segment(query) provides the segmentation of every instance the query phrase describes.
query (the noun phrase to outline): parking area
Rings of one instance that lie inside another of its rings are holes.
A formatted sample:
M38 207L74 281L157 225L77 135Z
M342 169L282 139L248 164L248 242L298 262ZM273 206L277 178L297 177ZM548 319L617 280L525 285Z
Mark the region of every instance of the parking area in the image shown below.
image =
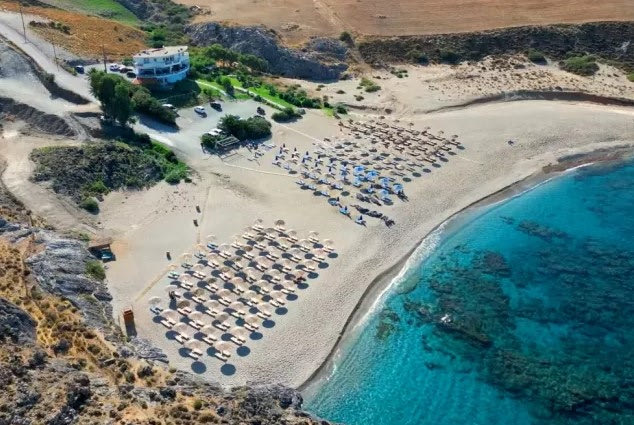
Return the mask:
M218 126L221 118L225 115L231 114L246 118L256 115L257 107L263 107L268 118L275 110L252 100L243 100L239 101L221 101L222 111L218 111L210 107L208 103L202 105L206 111L206 117L194 111L194 107L178 109L179 116L177 120L178 128L167 126L147 118L142 118L133 126L137 131L147 133L153 138L167 145L188 157L192 158L201 157L204 153L200 144L200 139L203 134L210 131Z

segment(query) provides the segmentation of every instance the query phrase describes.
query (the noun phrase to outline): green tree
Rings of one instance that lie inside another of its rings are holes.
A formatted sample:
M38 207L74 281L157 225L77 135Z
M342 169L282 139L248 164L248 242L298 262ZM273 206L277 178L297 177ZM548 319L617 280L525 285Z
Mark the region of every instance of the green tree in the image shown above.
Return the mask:
M118 122L122 125L126 124L130 118L132 111L132 103L129 88L124 84L118 84L115 88L115 92L113 102L114 116Z
M232 97L235 95L235 90L232 84L230 79L227 77L223 77L220 83L227 94Z

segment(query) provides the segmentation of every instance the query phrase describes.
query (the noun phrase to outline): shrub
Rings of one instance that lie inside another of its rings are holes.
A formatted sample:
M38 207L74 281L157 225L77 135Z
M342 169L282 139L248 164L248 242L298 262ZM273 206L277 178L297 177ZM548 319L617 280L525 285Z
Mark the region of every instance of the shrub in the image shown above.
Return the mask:
M627 79L632 82L634 82L634 72L632 72L627 75Z
M202 147L206 150L211 150L215 149L216 145L217 137L207 133L206 133L201 136L201 143Z
M339 40L345 43L350 46L352 46L354 45L354 41L350 33L346 31L345 31L340 34Z
M274 121L279 122L288 122L301 117L301 115L295 109L288 107L281 111L273 113L271 117Z
M451 64L457 64L460 60L460 56L455 52L451 50L441 50L439 53L440 60L443 62Z
M234 115L225 115L220 121L219 127L227 133L242 141L249 139L261 139L271 135L271 123L262 117L251 117L246 119L242 119L238 116Z
M413 62L419 64L428 64L429 60L427 56L423 53L416 49L412 49L414 50L410 50L407 54L408 59Z
M348 112L344 105L337 105L335 108L335 112L339 114L347 114Z
M599 69L598 65L596 63L596 58L591 55L585 55L581 56L573 56L566 59L559 64L561 69L578 75L585 76L590 76L595 74Z
M360 84L359 85L360 87L365 89L366 92L370 93L375 92L381 89L381 87L373 81L367 78L363 77Z
M170 170L165 177L165 181L170 184L176 184L180 183L181 179L181 173L177 170Z
M82 208L91 213L95 214L99 212L99 207L98 203L94 198L90 197L88 197L81 201L82 202L78 205Z
M542 52L535 49L529 49L527 53L527 56L530 61L536 63L542 64L546 63L546 59L543 53Z
M101 263L97 260L90 260L86 262L85 271L86 275L98 280L103 281L106 277L104 268Z
M202 408L203 404L202 400L198 399L194 401L193 406L195 410L200 410Z

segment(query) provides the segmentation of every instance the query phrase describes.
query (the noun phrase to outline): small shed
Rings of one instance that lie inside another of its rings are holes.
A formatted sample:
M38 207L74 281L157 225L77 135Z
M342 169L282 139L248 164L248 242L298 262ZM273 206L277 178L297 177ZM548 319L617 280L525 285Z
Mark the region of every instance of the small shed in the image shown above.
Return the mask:
M240 140L233 136L228 136L216 142L216 149L220 151L225 151L236 147L240 145Z
M111 237L101 237L97 238L93 238L90 242L88 246L88 250L95 256L103 261L110 261L115 259L114 255L111 249L111 245L113 241Z

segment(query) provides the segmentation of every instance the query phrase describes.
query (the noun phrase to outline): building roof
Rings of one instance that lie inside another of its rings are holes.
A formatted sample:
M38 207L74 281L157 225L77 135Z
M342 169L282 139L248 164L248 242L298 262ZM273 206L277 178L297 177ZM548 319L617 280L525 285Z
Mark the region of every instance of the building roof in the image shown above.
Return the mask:
M187 46L166 46L164 47L144 50L134 55L135 58L152 57L161 57L179 53L187 52L188 48Z
M228 136L216 142L216 147L219 149L227 149L231 147L240 143L239 139L233 136Z

